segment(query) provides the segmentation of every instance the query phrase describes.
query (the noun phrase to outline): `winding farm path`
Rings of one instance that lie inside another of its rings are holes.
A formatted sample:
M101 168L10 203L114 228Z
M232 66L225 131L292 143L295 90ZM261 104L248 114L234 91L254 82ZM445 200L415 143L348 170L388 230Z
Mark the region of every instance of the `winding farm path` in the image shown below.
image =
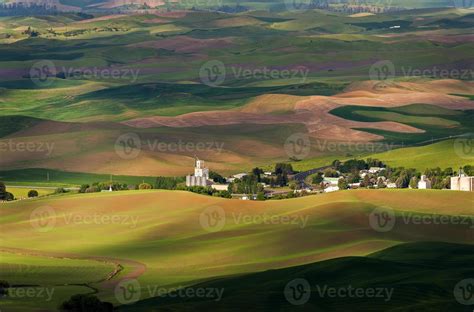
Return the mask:
M114 270L104 277L96 281L87 282L84 286L98 290L94 287L90 286L90 284L101 284L102 287L107 288L114 288L121 280L128 279L136 279L146 272L147 268L145 264L134 260L100 256L86 256L68 253L48 252L27 249L4 247L0 247L0 253L10 253L18 255L33 256L61 259L89 260L107 263L114 265ZM124 268L132 270L124 274L119 278L115 278L125 269Z

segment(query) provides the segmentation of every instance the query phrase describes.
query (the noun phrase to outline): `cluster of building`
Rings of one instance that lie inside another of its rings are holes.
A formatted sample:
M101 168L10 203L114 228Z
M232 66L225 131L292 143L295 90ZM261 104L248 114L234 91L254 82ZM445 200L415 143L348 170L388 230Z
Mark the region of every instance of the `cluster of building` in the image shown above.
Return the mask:
M232 183L236 179L241 179L248 174L246 173L242 173L236 174L226 179L226 183L222 184L218 184L209 178L209 169L204 167L204 162L196 158L195 165L194 174L186 176L186 186L190 187L195 186L208 186L219 191L228 189L229 183ZM459 176L451 177L450 182L450 190L467 191L474 191L474 177L466 175L460 171ZM339 190L339 181L342 177L324 177L322 184L324 192L333 192ZM376 175L381 172L384 168L378 167L372 167L366 170L360 170L359 174L362 179L367 175ZM432 189L432 182L423 174L417 185L418 189ZM388 188L397 188L396 184L381 176L377 177L377 181L381 180L382 183ZM314 192L313 188L309 185L303 183L299 189L294 192ZM358 183L349 183L349 188L359 188L361 183L357 182ZM264 176L271 176L273 172L265 172ZM242 196L246 196L244 193Z

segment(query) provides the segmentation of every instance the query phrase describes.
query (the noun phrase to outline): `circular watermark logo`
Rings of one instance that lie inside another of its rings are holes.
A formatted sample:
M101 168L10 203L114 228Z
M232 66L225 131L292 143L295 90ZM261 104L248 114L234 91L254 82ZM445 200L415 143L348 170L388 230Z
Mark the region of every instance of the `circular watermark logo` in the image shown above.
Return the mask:
M389 60L383 60L375 63L370 67L369 72L369 76L371 81L392 82L395 77L395 66L393 62Z
M297 278L287 283L284 290L284 295L286 299L290 304L297 305L302 305L306 303L310 298L311 294L311 290L309 282L305 279L301 278Z
M209 232L217 232L223 229L225 225L226 221L225 211L222 207L216 206L210 206L205 209L199 216L199 222L202 228Z
M292 159L302 160L308 156L310 152L311 148L311 144L310 139L308 135L304 133L295 133L287 138L284 144L284 148L288 156Z
M139 300L141 295L141 288L139 282L135 279L126 279L117 284L114 290L115 298L122 304L130 304L135 302Z
M378 207L371 212L369 216L369 223L372 228L373 229L378 232L387 232L393 229L396 222L396 218L395 213L392 208L386 207Z
M474 9L474 0L452 0L452 1L454 8L458 9L459 10L463 10Z
M127 134L120 135L117 139L114 146L116 154L120 157L124 159L132 159L137 158L141 151L141 140L138 134L134 133L125 133Z
M220 61L216 60L212 60L203 64L200 69L199 75L201 82L207 85L212 87L221 85L225 81L226 75L226 69L224 63Z
M461 304L466 305L474 305L474 278L468 278L470 279L465 279L461 281L456 284L453 291L455 299Z
M284 0L285 6L289 11L300 11L307 10L311 9L311 4L312 6L313 2L312 0Z
M474 134L467 134L457 138L454 141L454 148L455 152L460 158L464 159L468 159L470 160L474 159Z
M34 63L30 69L29 74L30 79L38 86L43 87L50 86L53 82L52 78L56 76L57 73L55 65L52 61L44 60Z
M35 209L31 212L30 217L30 222L31 226L39 232L46 232L50 231L55 227L56 221L56 213L53 207L47 206L43 206Z

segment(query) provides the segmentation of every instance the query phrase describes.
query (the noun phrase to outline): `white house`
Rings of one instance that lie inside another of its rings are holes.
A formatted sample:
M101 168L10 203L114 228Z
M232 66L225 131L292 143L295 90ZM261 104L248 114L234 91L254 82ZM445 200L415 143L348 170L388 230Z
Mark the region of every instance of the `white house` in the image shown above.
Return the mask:
M341 180L341 177L324 177L323 182L325 184L327 184L331 186L337 186L339 181L340 178Z
M190 187L191 186L207 186L211 184L211 183L212 182L208 181L209 177L209 170L208 168L204 168L204 161L200 160L196 158L195 163L194 175L190 175L186 176L186 186Z
M339 187L337 186L330 186L324 189L325 194L326 193L332 192L339 191Z
M374 174L375 174L383 170L385 168L377 167L370 167L368 171L369 173Z
M426 178L426 175L422 175L420 181L418 183L418 189L431 189L432 187L431 182L430 180Z
M211 187L216 190L219 191L227 191L228 189L228 184L212 184Z
M234 177L232 178L241 179L249 174L245 173L239 173L232 176Z

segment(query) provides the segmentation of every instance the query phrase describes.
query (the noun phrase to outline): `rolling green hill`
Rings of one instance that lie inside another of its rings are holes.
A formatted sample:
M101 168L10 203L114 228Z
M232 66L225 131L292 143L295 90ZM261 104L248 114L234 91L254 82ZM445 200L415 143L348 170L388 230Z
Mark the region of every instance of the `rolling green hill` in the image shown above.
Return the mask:
M63 195L3 204L0 210L0 250L2 267L9 270L1 279L10 278L14 282L47 287L67 283L68 276L56 276L55 266L63 272L68 266L80 266L84 260L83 274L71 276L70 280L89 288L78 292L77 285L61 286L61 292L50 301L33 300L38 309L56 307L58 303L74 293L89 293L91 287L97 289L99 298L118 304L112 290L123 278L137 278L142 288L141 300L152 296L147 287L168 287L186 286L222 277L296 266L339 257L362 256L405 242L436 241L467 244L471 242L469 225L406 222L407 215L440 216L470 216L473 197L467 192L424 190L355 190L289 200L256 202L230 200L177 191L160 191L150 190L87 194ZM393 208L396 221L391 231L381 232L370 226L371 215L377 207ZM12 298L3 298L3 307L19 311L33 303ZM219 214L225 222L218 227L212 223L207 223L206 215L213 212ZM120 265L124 268L107 281L111 266ZM21 270L13 263L32 265L33 274L28 270ZM92 261L99 261L107 265L91 269ZM366 279L354 273L354 282L364 283ZM406 197L413 199L407 206ZM457 257L458 264L463 258Z
M208 298L173 298L165 295L141 301L134 304L121 306L118 311L149 311L157 306L164 311L194 311L198 310L229 311L241 310L266 311L284 310L289 311L414 311L470 311L470 307L457 302L453 294L456 284L470 276L474 268L474 245L449 244L436 242L420 242L398 245L364 257L345 257L299 266L219 279L194 285L188 288L195 290L201 288L223 290L222 300L217 300L216 296ZM287 287L300 285L301 280L307 282L307 292L298 300ZM349 286L353 288L352 297L341 291L342 296L337 296L325 290L332 289L347 290ZM380 291L379 296L371 297L370 289L375 293ZM364 295L356 295L355 289L359 289Z
M434 168L439 167L444 169L450 167L454 169L468 165L474 165L474 159L472 155L462 153L462 148L456 140L453 139L418 147L409 147L397 149L382 153L369 155L369 157L380 159L382 160L391 166L402 166L408 168L415 168L421 171L427 168Z

